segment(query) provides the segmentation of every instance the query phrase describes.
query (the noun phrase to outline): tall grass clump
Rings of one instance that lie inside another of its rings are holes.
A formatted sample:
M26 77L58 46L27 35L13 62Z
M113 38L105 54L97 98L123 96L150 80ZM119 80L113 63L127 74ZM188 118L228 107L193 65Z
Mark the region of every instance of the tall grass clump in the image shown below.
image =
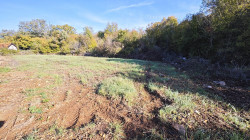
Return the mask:
M135 88L134 84L132 80L119 77L113 77L105 80L101 83L98 89L98 94L109 97L117 99L119 98L123 98L130 104L132 103L134 99L137 95L137 92Z

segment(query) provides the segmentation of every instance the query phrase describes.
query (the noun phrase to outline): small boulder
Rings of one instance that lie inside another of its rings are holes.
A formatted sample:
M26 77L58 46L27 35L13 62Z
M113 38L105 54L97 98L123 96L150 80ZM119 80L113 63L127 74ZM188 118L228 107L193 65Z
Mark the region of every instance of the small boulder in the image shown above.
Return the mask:
M209 86L208 84L207 88L212 89L212 86Z
M212 86L204 84L203 87L204 88L212 89Z
M216 84L222 86L226 86L226 83L223 81L212 81Z
M172 124L172 127L178 131L181 135L185 136L186 132L186 130L184 126L176 123Z

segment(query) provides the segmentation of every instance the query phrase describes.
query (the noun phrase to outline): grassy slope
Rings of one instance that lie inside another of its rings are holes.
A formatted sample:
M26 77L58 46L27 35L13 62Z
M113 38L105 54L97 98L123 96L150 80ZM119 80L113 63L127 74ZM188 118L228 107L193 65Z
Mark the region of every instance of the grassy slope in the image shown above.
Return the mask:
M31 89L26 89L24 92L30 100L35 96L39 96L43 102L50 102L53 97L49 94L54 88L59 86L63 83L68 82L65 75L78 79L83 86L83 88L93 88L102 95L106 95L111 96L110 100L115 99L120 96L121 99L123 96L128 97L129 103L133 102L132 106L136 104L138 97L129 95L134 92L134 85L137 89L144 86L150 94L154 94L163 99L163 106L157 111L157 117L164 123L176 123L181 124L188 130L185 137L188 137L194 139L215 138L213 139L222 138L227 139L240 137L244 138L248 135L249 127L249 121L246 116L249 116L249 112L242 111L248 115L242 115L240 110L225 102L218 96L214 96L212 92L201 87L194 82L189 76L184 73L180 72L173 67L163 63L128 59L110 58L81 57L77 56L34 55L19 56L12 56L18 62L17 66L8 67L8 69L1 68L1 73L15 72L15 71L31 73L30 78L40 78L54 81L54 84L45 85L42 89L35 87ZM35 107L31 106L29 109L30 113L42 113L42 107ZM157 138L164 138L164 134L161 132L151 132L158 134ZM113 77L117 77L117 79L110 81ZM114 82L119 82L116 87ZM110 95L106 94L105 92L110 92ZM223 125L217 124L221 121ZM123 84L122 79L125 79ZM119 88L119 85L124 87ZM116 92L119 92L116 96ZM212 118L218 118L213 120ZM110 84L114 86L109 86ZM152 136L151 138L156 138Z

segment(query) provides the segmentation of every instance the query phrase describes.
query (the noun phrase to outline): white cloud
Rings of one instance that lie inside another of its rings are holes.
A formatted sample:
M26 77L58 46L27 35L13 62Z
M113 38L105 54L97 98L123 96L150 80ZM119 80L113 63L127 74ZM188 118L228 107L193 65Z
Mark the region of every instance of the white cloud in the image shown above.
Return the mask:
M121 6L113 9L108 10L107 13L113 12L125 9L136 7L139 7L151 5L155 2L141 2L143 3L134 4L125 6Z
M79 16L86 18L89 20L99 23L104 24L108 23L108 21L102 18L91 13L85 12L83 13L78 13Z

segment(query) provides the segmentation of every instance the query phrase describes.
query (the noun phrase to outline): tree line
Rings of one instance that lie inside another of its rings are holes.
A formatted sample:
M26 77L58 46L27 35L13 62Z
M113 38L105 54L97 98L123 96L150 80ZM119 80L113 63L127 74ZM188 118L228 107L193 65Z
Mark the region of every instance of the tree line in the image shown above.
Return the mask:
M84 27L83 33L77 34L75 28L69 25L48 25L46 21L41 19L36 19L31 21L19 22L19 31L7 30L2 30L0 42L11 42L15 44L22 50L31 50L36 53L46 54L50 53L63 54L83 54L87 52L96 56L115 57L134 58L150 60L162 60L170 54L175 54L187 57L199 57L211 60L213 62L234 64L241 65L249 65L250 51L250 3L246 0L203 0L202 5L198 13L188 15L184 20L178 23L177 18L172 16L167 18L164 18L159 22L149 24L146 30L137 30L119 29L117 23L108 23L105 29L96 33L94 33L91 27Z

